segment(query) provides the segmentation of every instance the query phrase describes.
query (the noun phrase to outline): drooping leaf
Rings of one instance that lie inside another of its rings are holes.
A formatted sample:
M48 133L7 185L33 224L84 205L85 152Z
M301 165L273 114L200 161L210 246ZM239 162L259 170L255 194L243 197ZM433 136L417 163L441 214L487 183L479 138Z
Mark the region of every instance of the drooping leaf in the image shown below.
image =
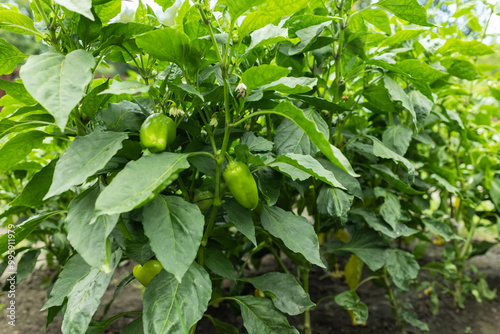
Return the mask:
M20 162L35 148L40 147L44 138L48 135L43 132L34 130L36 131L23 132L18 134L3 145L0 149L0 172L3 172L9 170Z
M54 0L55 2L64 7L76 13L78 13L90 19L90 20L94 20L94 17L91 11L92 5L92 0Z
M339 294L335 296L335 302L339 305L345 309L353 313L356 323L361 324L365 323L368 317L368 309L366 304L362 303L358 295L353 291L349 290Z
M151 248L162 265L165 270L174 275L180 283L182 278L196 257L203 233L205 220L197 205L187 202L180 197L160 195L150 202L145 205L142 213L143 219L144 233L150 239Z
M242 82L246 85L248 94L255 88L269 84L279 79L288 75L290 70L279 66L263 64L263 65L252 67L245 71L242 75Z
M386 9L398 17L402 19L418 25L425 26L431 26L433 25L427 22L427 13L425 8L416 0L382 0L377 3L377 6L380 6Z
M138 160L129 162L122 171L118 173L111 183L106 187L97 200L96 207L96 214L101 215L106 214L111 215L119 213L126 212L138 207L152 199L161 191L177 179L179 173L190 166L187 160L187 155L165 152L142 157Z
M84 91L87 85L92 79L92 74L91 69L94 65L94 59L91 54L83 50L75 50L65 56L57 52L47 52L40 55L31 55L25 65L21 66L20 75L27 90L47 111L53 115L60 129L64 130L70 114L72 110L78 103L84 95Z
M112 157L122 146L122 142L128 137L126 133L108 132L103 132L95 131L90 134L82 137L80 136L75 139L57 162L51 187L45 197L45 199L60 194L74 186L85 182L87 178L106 166L108 162Z
M420 268L413 255L413 254L404 251L399 249L390 249L385 252L385 264L388 272L391 276L395 285L404 291L408 291L410 282L411 280L416 278L418 274Z
M285 316L278 310L274 306L270 299L262 298L258 298L251 296L239 296L231 298L239 304L241 311L245 328L246 328L249 334L298 334L299 332L295 328L290 326Z
M208 273L194 261L185 274L181 282L177 281L174 275L170 274L165 271L161 271L150 283L147 287L143 299L143 312L144 334L157 334L186 333L192 326L200 320L207 309L212 293L212 284Z
M341 224L345 225L348 219L348 212L350 209L353 202L354 196L348 194L344 191L340 189L331 187L323 186L320 191L316 202L319 213L332 217Z
M216 248L212 247L206 247L203 253L204 260L204 264L211 270L218 275L222 277L231 279L236 281L235 271L230 261L222 251Z
M273 236L281 240L293 252L302 254L308 261L321 267L325 267L319 255L319 245L318 240L313 228L309 223L305 217L297 216L293 213L274 206L270 207L265 206L262 210L261 217L262 226Z
M11 31L18 34L31 35L37 35L39 38L45 36L35 28L33 20L30 17L23 14L19 11L12 10L0 8L0 29Z
M302 313L309 308L315 306L310 299L308 294L304 290L295 277L289 274L275 272L271 272L254 278L248 278L243 280L252 284L256 288L265 293L269 292L275 307L281 311L291 315L297 315Z
M0 64L0 75L11 74L19 63L23 61L26 56L21 52L14 46L8 43L4 40L0 38L0 58L2 61ZM0 28L2 24L0 21ZM1 16L2 11L0 11Z
M234 224L237 229L244 235L257 247L257 242L255 236L255 228L249 210L241 206L236 200L232 199L227 199L223 205L224 209L227 213L228 217L228 221Z

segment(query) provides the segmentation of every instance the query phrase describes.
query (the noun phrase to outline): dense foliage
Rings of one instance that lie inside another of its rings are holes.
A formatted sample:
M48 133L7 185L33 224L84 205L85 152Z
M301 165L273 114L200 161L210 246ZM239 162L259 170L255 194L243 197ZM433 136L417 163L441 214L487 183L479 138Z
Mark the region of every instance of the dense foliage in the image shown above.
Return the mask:
M0 29L51 47L38 54L27 55L0 38L0 74L11 74L20 63L20 78L14 82L1 80L0 146L1 222L13 232L0 236L1 271L14 265L13 254L18 254L17 285L29 275L41 253L55 273L47 304L47 327L59 312L63 313L62 333L101 333L117 316L104 320L92 319L118 265L126 260L139 264L119 285L116 294L136 277L145 287L142 312L123 333L192 333L209 307L227 302L239 308L248 333L299 333L284 316L304 314L303 333L312 333L310 313L315 305L309 296L309 273L315 265L328 273L343 271L346 281L345 292L331 297L349 312L355 325L366 322L369 310L355 291L361 284L383 284L399 327L427 331L427 325L398 297L411 289L425 289L438 312L438 294L452 294L458 308L471 294L479 301L496 298L483 277L466 260L484 253L498 242L498 235L478 242L476 231L500 231L500 176L498 172L500 140L498 66L481 62L481 58L495 53L484 41L488 24L500 11L498 7L483 3L485 17L480 19L473 2L457 6L453 21L439 22L433 14L449 7L429 1L424 7L416 0L382 0L372 4L341 0L247 0L191 1L154 0L171 16L158 18L150 7L141 2L130 23L113 19L121 12L121 0L34 0L22 11L14 5L0 4ZM442 260L420 267L418 261L431 243L444 245ZM268 253L275 257L282 271L248 276ZM236 333L236 327L210 317L219 333ZM433 281L416 280L422 269L431 272ZM116 75L117 64L127 64L127 76ZM285 257L294 261L293 269L282 261ZM256 294L242 293L251 284ZM230 289L222 289L222 283L231 280Z

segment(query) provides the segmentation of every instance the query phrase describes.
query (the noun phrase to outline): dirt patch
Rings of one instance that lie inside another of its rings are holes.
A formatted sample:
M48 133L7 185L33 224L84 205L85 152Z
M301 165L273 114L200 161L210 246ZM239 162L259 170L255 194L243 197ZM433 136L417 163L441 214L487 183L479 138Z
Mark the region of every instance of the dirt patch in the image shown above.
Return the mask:
M413 291L402 297L404 301L411 304L420 319L429 325L430 333L449 334L471 333L476 334L499 334L500 314L500 302L498 298L492 302L477 303L473 298L466 301L466 310L459 310L454 307L452 297L440 296L440 308L437 316L433 316L431 303L425 294ZM357 292L369 309L369 317L366 326L353 326L347 313L332 300L324 301L311 311L311 319L314 334L343 333L347 334L360 333L398 333L388 300L384 297L385 289L366 282ZM0 328L0 334L42 333L45 326L46 312L38 312L47 300L46 291L39 286L51 276L51 270L37 270L17 287L16 296L16 327L7 326L6 305L0 311L2 322ZM142 311L141 286L134 281L122 290L108 312L106 318L123 312ZM335 295L346 289L341 279L324 278L324 272L317 267L311 274L310 298L315 302L328 295ZM500 247L495 247L483 256L477 257L471 261L480 271L488 274L487 280L491 288L496 288L500 292ZM220 320L234 324L241 333L247 333L242 324L242 319L234 305L223 303L217 308L210 308L209 313ZM101 317L105 304L110 301L118 283L132 271L134 263L127 263L117 269L110 286L103 299L96 318ZM121 317L111 324L105 333L119 334L137 316ZM205 317L197 327L196 333L205 334L216 333L211 323ZM63 316L59 315L48 328L47 334L59 334ZM289 322L302 332L302 316L289 317ZM276 270L276 264L271 260L265 262L260 272ZM6 304L8 299L4 295L0 297L0 303ZM252 293L251 287L247 286L244 293ZM420 279L428 279L422 270Z

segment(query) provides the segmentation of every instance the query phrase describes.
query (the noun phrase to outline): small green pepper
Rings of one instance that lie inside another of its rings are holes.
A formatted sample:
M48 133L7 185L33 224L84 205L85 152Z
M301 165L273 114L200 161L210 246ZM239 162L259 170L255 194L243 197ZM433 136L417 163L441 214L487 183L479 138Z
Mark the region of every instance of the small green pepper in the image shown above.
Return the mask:
M152 152L156 153L162 151L176 139L176 129L174 121L164 114L154 113L147 118L143 123L140 130L140 140L143 146L147 148Z
M256 183L247 165L242 162L230 161L223 172L223 177L227 184L230 191L236 200L244 207L248 209L253 210L257 207L259 200L258 192Z
M136 265L133 269L133 274L136 278L143 286L147 287L150 282L163 268L160 262L156 260L149 260L145 262L144 266L139 265L141 264Z
M198 189L195 191L195 195L193 201L200 209L202 212L208 209L213 204L214 200L214 195L210 190L202 191Z

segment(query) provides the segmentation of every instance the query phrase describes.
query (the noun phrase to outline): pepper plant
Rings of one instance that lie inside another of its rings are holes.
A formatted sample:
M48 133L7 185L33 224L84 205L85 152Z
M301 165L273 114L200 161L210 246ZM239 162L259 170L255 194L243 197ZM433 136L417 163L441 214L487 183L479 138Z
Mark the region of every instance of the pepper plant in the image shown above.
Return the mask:
M429 2L424 6L416 0L384 0L371 4L342 0L220 0L216 2L154 0L163 9L176 14L168 22L140 1L131 23L117 20L123 2L116 0L35 0L30 3L34 21L12 5L0 5L0 28L16 34L32 36L52 49L38 55L26 55L1 39L1 74L12 72L21 62L20 79L15 82L1 81L0 86L8 94L2 98L0 168L8 176L1 181L13 189L2 192L2 218L5 225L16 221L15 244L45 235L50 255L61 267L43 310L47 310L47 327L58 313L63 313L62 333L102 332L120 314L105 320L92 319L118 265L127 260L137 264L133 272L120 283L116 293L136 278L145 286L142 311L123 333L196 333L196 325L211 306L228 303L239 309L248 333L299 333L286 318L303 314L302 332L313 333L310 315L315 305L308 294L311 269L334 275L342 270L346 280L344 293L328 296L350 313L354 324L366 323L369 310L355 290L369 281L385 286L396 321L404 332L410 325L424 331L429 329L400 297L413 286L426 289L436 303L438 292L452 292L459 307L470 292L479 300L495 298L484 279L467 271L467 258L483 253L497 242L477 243L473 239L477 228L497 224L500 201L500 179L497 174L500 123L498 119L499 90L491 82L498 79L498 67L477 62L480 57L495 53L484 41L489 19L481 24L472 7L460 6L454 15L468 19L467 29L437 20L440 6ZM432 240L445 242L442 262L429 263L422 268L445 278L418 284L419 260ZM23 242L16 251L23 254L18 267L29 274L40 252L36 245ZM266 255L274 256L281 269L258 276L245 274ZM120 64L127 64L127 76L96 77ZM208 316L219 332L238 332L234 326ZM0 253L14 249L6 233L0 239ZM487 5L488 16L498 15L498 7ZM223 288L222 280L231 281L230 289ZM370 274L361 280L365 264Z

